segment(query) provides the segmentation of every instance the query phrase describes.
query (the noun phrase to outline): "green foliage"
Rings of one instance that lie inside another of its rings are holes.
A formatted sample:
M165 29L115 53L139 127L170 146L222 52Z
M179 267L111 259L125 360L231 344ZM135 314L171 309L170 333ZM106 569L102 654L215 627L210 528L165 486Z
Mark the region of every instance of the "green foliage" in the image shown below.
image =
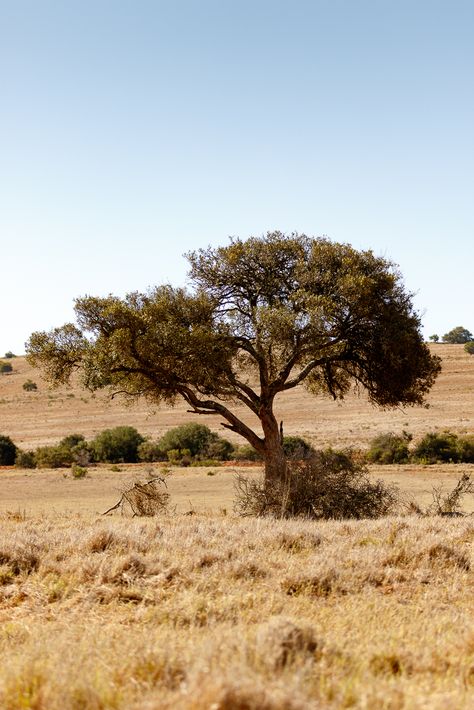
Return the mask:
M6 362L0 361L0 374L4 374L12 372L13 368L11 364Z
M319 451L305 459L289 461L287 479L270 483L241 476L237 476L235 484L235 510L241 515L247 516L302 517L306 519L321 519L376 518L394 512L399 501L396 490L380 481L371 481L363 464L348 452L329 450Z
M178 452L186 450L187 452L186 456L213 459L228 460L233 451L233 447L231 443L221 437L204 425L194 422L172 428L159 440L158 445L160 450L170 457L169 451ZM180 454L173 454L173 456L180 456Z
M167 458L171 464L178 465L189 466L191 462L191 453L189 449L169 449L167 452Z
M74 433L64 437L59 443L59 447L64 447L72 451L76 446L85 442L85 437L81 434Z
M160 447L159 442L154 442L150 440L145 440L139 445L138 450L138 456L140 461L146 462L150 462L163 461L167 459L166 453Z
M445 343L456 344L464 344L474 339L474 336L467 329L462 326L459 326L454 328L443 336L443 340Z
M409 457L409 450L408 446L413 437L405 431L401 435L396 435L390 432L380 434L371 441L367 455L367 460L372 463L387 464L396 464L408 462Z
M4 435L0 435L0 465L14 465L17 452L17 448L12 440L9 436Z
M435 343L438 343L439 341L439 335L435 334L429 336L429 340Z
M96 461L111 463L132 463L138 461L138 447L145 440L140 433L134 428L130 426L120 426L115 428L102 431L91 443L91 449Z
M455 463L459 461L460 455L458 447L458 438L454 433L448 431L440 433L432 432L426 434L416 446L412 454L413 460L418 462L431 464L436 463L451 462Z
M284 436L283 441L283 448L285 455L288 459L299 459L306 458L315 452L310 444L301 437L297 436Z
M81 479L86 477L87 475L87 468L74 463L71 467L71 474L74 479Z
M9 351L5 353L4 357L7 359L11 359L17 356L11 351Z
M36 383L30 379L29 379L24 382L22 386L23 390L28 391L36 391L38 388Z
M458 437L457 446L459 461L463 463L474 463L474 435L467 435Z
M473 355L474 355L474 341L470 340L471 341L466 342L464 346L464 349L468 354Z
M39 468L65 468L71 466L74 460L70 448L59 446L46 446L37 448L35 454L36 466Z
M28 469L32 469L36 468L36 459L35 452L31 451L25 451L18 449L17 450L15 461L15 466L18 468Z
M172 450L188 449L191 456L195 456L204 452L212 436L212 432L207 426L197 423L189 423L171 429L163 435L159 441L160 448L167 453Z
M234 449L233 455L234 459L238 461L263 461L263 456L255 448L247 444L245 444L238 447Z

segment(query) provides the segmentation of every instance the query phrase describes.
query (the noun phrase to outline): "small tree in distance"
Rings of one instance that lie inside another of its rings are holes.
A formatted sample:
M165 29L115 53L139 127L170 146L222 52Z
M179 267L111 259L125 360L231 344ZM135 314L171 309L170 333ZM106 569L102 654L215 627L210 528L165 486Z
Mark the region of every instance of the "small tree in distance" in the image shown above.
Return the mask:
M266 485L285 479L287 469L282 430L275 411L276 399L301 384L313 393L343 399L354 384L365 389L371 402L382 407L422 404L439 371L440 359L431 354L420 333L420 319L394 265L368 251L357 251L353 247L295 233L288 236L276 231L260 238L232 239L227 246L200 250L189 254L191 290L162 285L145 294L131 293L123 299L112 296L79 298L75 304L77 324L67 324L50 332L34 332L26 346L29 363L41 367L50 383L58 385L68 382L73 372L78 371L83 385L92 390L104 388L133 397L145 397L155 403L184 399L193 413L219 416L224 426L243 437L264 459ZM244 417L235 407L243 404L250 416Z
M434 334L429 336L429 340L435 343L438 343L439 341L439 336L436 334Z
M459 326L454 328L443 336L443 342L451 344L463 344L473 340L474 336L467 329L462 326Z
M474 355L474 341L470 341L466 343L465 342L464 349L468 354L473 355Z

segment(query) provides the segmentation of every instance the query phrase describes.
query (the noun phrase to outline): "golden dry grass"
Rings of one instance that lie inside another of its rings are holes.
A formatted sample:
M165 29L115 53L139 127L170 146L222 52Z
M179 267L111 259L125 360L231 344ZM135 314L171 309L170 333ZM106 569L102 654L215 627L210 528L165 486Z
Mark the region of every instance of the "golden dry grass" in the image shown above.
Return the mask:
M0 706L5 710L155 709L236 710L331 708L463 710L473 707L474 688L473 557L474 525L472 520L394 518L367 522L305 522L174 516L144 520L119 518L3 516L0 532Z
M389 431L400 432L404 429L419 437L430 431L447 428L459 433L474 433L474 358L465 353L462 345L439 345L431 346L433 351L443 358L443 370L428 398L429 408L411 408L384 412L371 406L364 396L350 395L344 403L336 403L327 398L311 396L301 387L282 395L277 402L277 416L284 421L285 433L303 435L318 447L328 446L341 447L349 446L364 447L376 434ZM119 399L110 400L102 393L91 394L76 387L50 391L41 379L39 372L32 369L23 357L12 360L14 373L0 376L0 433L10 435L20 448L31 448L55 442L67 434L77 432L90 438L103 429L124 424L135 426L142 433L156 438L172 427L195 418L182 403L175 408L163 407L155 411L143 401L129 408ZM205 423L239 444L243 441L222 430L219 418L205 417ZM25 392L21 386L29 378L38 383L38 392ZM241 414L250 425L258 426L254 420L241 409Z

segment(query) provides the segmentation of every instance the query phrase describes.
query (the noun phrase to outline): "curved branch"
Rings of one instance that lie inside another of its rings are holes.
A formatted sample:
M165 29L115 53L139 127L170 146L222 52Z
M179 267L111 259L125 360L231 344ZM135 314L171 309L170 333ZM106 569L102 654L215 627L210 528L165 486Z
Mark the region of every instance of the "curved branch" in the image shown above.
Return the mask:
M257 450L261 452L265 451L265 442L251 429L226 407L222 404L213 400L200 400L191 388L184 386L179 386L180 393L192 408L194 412L199 414L212 413L221 415L228 423L223 426L242 436Z

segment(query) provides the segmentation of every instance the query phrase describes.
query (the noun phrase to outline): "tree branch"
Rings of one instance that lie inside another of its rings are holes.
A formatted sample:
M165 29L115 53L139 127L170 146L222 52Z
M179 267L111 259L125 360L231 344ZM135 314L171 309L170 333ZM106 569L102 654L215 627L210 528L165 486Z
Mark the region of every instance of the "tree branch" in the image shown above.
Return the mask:
M226 407L221 403L211 400L200 400L192 389L186 386L180 386L179 392L193 409L195 413L201 414L208 413L220 414L228 423L225 427L242 436L256 449L261 452L265 450L265 442L251 429Z

